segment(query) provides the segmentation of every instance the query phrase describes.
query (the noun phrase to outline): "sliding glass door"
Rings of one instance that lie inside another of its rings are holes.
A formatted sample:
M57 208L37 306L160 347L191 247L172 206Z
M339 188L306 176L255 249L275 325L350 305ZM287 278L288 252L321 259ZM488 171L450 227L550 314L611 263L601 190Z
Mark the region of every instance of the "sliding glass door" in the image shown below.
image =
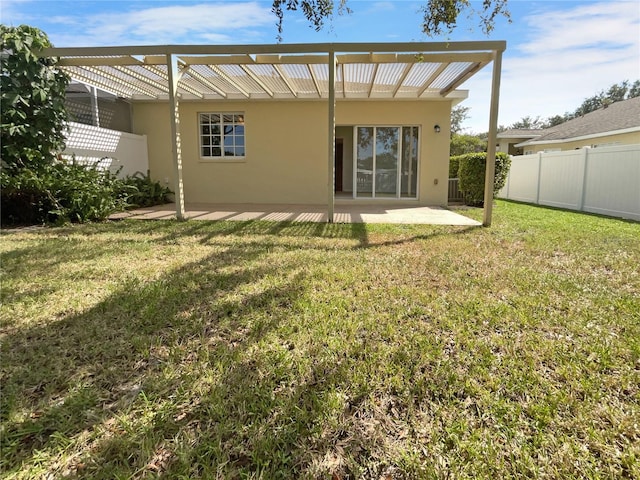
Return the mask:
M417 198L418 132L418 127L410 126L386 126L374 127L356 126L355 131L355 154L354 159L356 174L354 178L354 196L358 198Z

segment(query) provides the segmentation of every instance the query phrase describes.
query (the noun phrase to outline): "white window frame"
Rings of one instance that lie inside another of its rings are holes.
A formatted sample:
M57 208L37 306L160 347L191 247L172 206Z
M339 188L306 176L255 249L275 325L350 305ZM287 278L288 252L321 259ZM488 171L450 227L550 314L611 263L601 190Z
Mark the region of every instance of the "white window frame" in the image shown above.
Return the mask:
M244 120L246 116L244 112L208 111L206 112L197 112L197 119L198 149L200 160L206 162L231 162L244 161L246 158L246 125ZM234 121L230 124L235 126L239 124L243 126L243 135L236 135L234 130L232 135L234 139L234 149L236 148L235 137L242 137L243 141L242 146L244 150L244 155L229 155L225 154L224 137L224 128L225 124L224 117L229 115L233 115ZM203 115L218 115L220 119L219 126L220 124L220 156L210 155L204 155L204 148L214 149L214 144L205 145L202 140L208 136L212 139L215 135L211 133L207 134L203 133ZM241 117L239 122L234 119L237 117Z

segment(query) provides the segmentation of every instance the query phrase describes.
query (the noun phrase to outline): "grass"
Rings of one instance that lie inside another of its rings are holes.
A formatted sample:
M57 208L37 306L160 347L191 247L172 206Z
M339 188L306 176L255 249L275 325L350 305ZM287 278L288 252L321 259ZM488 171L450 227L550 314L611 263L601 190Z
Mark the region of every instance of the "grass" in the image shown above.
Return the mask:
M640 478L640 223L498 201L490 229L434 226L336 225L256 222L207 222L133 221L6 232L2 233L1 471L4 478L133 478L310 479ZM481 211L471 210L464 213L479 219Z

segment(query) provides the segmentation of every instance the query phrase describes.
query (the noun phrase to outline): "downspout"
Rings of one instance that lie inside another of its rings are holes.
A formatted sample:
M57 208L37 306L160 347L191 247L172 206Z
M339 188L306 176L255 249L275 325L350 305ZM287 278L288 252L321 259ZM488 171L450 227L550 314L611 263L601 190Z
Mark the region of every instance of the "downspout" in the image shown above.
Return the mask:
M501 75L502 54L503 50L494 50L490 113L488 143L486 164L485 177L484 203L483 220L483 226L487 227L491 225L494 193L495 161L497 133L497 126L499 103L499 94Z

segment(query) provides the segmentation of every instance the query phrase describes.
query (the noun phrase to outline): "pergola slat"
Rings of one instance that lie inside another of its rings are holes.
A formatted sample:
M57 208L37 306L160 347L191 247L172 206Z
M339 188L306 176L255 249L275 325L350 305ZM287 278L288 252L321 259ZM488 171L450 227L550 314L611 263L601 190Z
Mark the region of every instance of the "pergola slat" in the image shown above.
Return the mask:
M405 80L413 67L413 64L407 64L401 76L396 85L392 94L392 97L395 97L402 86Z
M273 67L279 75L282 80L290 91L293 96L297 98L298 94L295 89L291 84L289 80L287 75L283 72L281 67L277 64L274 64Z
M446 69L449 65L449 63L442 63L436 70L427 80L423 85L417 92L417 97L421 97L423 94L431 85Z
M252 72L249 68L242 64L238 66L251 78L272 98L274 97L274 93L257 75Z
M212 90L224 98L228 97L227 93L225 92L199 73L190 67L186 67L183 71L183 75L185 73L208 89Z
M128 82L124 79L110 73L106 71L102 70L97 67L80 67L98 77L102 77L107 80L123 87L129 87L133 90L139 92L152 98L158 98L159 94L153 90L142 87L139 84ZM168 92L168 89L163 90Z
M460 75L452 82L446 87L441 90L440 93L441 96L445 96L454 90L472 76L484 66L487 64L479 62L470 66Z
M235 88L243 95L247 98L250 98L250 93L245 90L242 86L238 84L238 82L233 79L223 71L215 65L206 65L206 67L212 71L217 75L222 78L231 85Z

